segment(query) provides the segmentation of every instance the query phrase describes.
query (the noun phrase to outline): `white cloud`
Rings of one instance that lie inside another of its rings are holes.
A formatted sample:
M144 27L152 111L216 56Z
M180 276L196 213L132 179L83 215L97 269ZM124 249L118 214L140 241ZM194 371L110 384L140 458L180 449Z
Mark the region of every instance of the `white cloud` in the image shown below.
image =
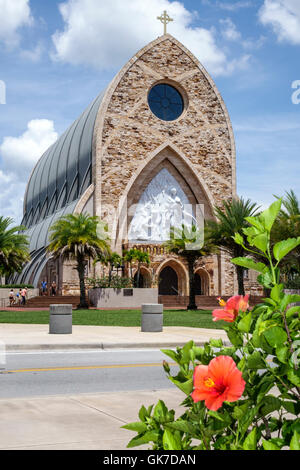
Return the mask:
M23 215L23 199L26 187L26 183L22 182L18 176L13 174L4 172L0 170L0 185L1 189L0 194L0 206L1 210L0 215L6 217L12 217L17 225L21 222Z
M222 29L221 33L226 40L232 41L236 41L240 39L241 37L241 33L237 30L236 26L230 18L225 18L227 19L221 19L220 22Z
M42 119L37 119L29 122L26 130L20 137L5 137L0 147L0 155L2 158L2 166L8 173L22 178L23 182L27 178L33 167L42 154L57 140L58 135L55 131L53 121Z
M127 3L123 0L101 0L70 0L58 6L66 26L63 31L56 31L52 38L55 48L54 59L76 65L84 64L93 66L103 70L109 70L121 67L140 48L163 33L163 25L156 19L165 9L174 20L168 27L168 31L194 53L210 73L217 75L226 74L233 69L234 60L231 64L224 51L219 48L216 42L216 33L214 29L195 28L191 26L194 18L193 14L185 8L183 4L177 1L171 2L167 0L131 0Z
M22 58L31 62L35 63L39 61L44 51L44 45L43 47L42 43L39 43L31 50L22 50L20 54Z
M263 5L259 11L259 16L260 22L264 25L271 25L278 38L279 41L287 41L295 45L300 44L300 0L265 0Z
M236 11L244 8L248 8L253 7L253 2L244 0L246 1L240 0L242 1L228 2L224 2L224 0L222 1L218 1L216 5L220 8L224 10L231 11Z
M6 46L11 48L17 46L20 40L18 29L24 26L29 26L33 23L33 19L30 11L29 0L0 0L0 10L1 14L0 29L0 41L3 41Z

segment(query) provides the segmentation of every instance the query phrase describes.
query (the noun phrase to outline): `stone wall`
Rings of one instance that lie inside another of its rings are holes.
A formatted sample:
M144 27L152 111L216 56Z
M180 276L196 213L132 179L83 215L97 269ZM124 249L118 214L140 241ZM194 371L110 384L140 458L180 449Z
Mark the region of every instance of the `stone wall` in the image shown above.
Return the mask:
M9 306L9 294L11 290L10 288L0 288L0 307L4 308L5 307ZM29 299L35 297L39 295L39 289L28 289L27 292L27 299ZM18 291L19 293L19 288L14 288L13 290L15 295Z
M229 116L224 103L212 79L200 63L186 48L170 35L165 35L150 43L126 64L108 88L101 104L96 122L94 136L93 180L94 188L95 213L109 222L113 227L114 209L124 210L123 204L137 202L147 182L157 174L158 166L173 166L173 172L182 187L188 186L197 204L204 204L206 217L213 218L213 206L221 204L223 200L231 200L236 194L235 147L233 134ZM170 122L161 121L152 114L147 102L149 90L158 82L166 82L178 88L184 98L185 110L177 120ZM236 290L236 282L233 267L225 256L221 261L215 256L213 262L209 261L212 294L232 295ZM123 239L116 241L113 248L121 253ZM152 258L151 269L156 270L161 259Z

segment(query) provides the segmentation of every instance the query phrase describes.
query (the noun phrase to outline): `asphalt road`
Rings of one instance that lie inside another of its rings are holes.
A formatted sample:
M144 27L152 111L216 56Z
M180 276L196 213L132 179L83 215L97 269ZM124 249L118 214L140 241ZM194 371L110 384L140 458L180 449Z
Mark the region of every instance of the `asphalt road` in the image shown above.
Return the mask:
M144 350L84 351L63 351L7 353L5 366L0 372L1 385L0 390L0 398L17 398L41 396L127 391L140 390L158 390L172 387L162 367L162 361L168 358L158 350L148 350Z

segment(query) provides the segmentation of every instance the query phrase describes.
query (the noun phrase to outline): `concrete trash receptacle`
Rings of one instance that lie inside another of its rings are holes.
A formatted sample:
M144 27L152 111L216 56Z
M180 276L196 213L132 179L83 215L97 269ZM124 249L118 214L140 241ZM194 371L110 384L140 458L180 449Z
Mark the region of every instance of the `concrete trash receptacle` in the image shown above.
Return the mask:
M142 311L141 332L163 332L163 304L142 304Z
M72 334L72 304L54 304L56 305L50 305L49 330L49 334Z

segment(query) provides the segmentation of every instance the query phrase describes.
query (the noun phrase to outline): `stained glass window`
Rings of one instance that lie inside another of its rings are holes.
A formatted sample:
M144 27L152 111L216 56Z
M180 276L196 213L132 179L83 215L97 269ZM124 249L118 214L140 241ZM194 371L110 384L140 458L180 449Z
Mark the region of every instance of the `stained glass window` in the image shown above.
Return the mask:
M174 87L168 84L156 84L151 90L149 94L148 100L149 106L154 115L160 119L166 121L172 121L177 119L182 113L184 109L184 102L182 97L178 90Z

